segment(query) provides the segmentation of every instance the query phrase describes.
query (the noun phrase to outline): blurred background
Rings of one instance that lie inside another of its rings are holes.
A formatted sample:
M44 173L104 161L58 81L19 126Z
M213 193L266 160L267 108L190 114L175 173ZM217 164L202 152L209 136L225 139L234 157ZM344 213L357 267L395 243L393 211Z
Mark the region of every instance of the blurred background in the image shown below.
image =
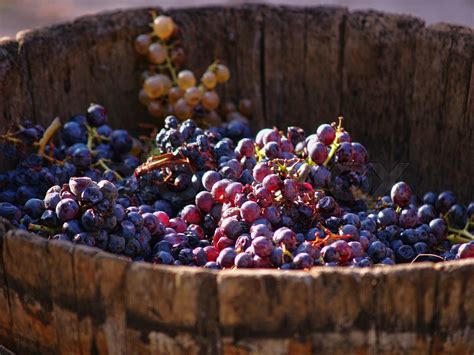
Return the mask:
M295 6L326 4L344 6L350 9L375 9L383 11L417 16L423 19L428 23L445 22L474 27L474 0L285 0L263 0L259 1L245 0L0 0L0 36L14 36L19 30L38 27L71 19L82 15L95 13L101 11L120 8L148 6L175 7L224 4L261 3L270 3L287 4Z

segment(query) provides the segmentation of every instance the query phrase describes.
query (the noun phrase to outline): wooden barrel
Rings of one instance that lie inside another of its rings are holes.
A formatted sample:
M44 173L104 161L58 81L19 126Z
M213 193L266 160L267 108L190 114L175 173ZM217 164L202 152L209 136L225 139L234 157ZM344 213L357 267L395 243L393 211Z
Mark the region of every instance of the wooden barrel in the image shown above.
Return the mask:
M135 263L97 249L50 241L13 229L4 221L0 225L0 344L18 353L209 354L301 354L306 353L363 354L471 354L474 350L474 261L398 266L363 270L315 267L310 272L261 270L217 272L187 267L169 267ZM232 80L223 93L224 98L250 97L254 103L253 127L299 125L310 131L342 114L353 137L365 144L378 167L381 189L401 178L411 183L417 191L451 189L464 201L473 196L474 115L473 80L474 35L472 29L444 24L427 26L418 18L333 7L295 8L257 5L253 6L194 8L169 11L181 28L190 68L200 73L217 56L232 70ZM140 58L133 52L133 38L146 30L150 17L147 8L89 16L62 25L19 33L16 39L0 39L0 131L11 121L27 118L46 125L55 115L64 118L81 111L92 101L108 107L112 126L131 129L147 115L138 102ZM0 166L7 166L0 156Z

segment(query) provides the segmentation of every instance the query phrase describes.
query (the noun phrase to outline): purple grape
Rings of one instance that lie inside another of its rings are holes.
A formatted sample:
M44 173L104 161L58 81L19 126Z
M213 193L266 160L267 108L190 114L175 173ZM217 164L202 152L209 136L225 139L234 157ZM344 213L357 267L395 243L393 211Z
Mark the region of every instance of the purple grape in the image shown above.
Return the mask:
M72 199L63 199L57 204L55 209L56 213L56 214L61 221L65 222L74 219L78 217L80 213L80 208L76 201Z

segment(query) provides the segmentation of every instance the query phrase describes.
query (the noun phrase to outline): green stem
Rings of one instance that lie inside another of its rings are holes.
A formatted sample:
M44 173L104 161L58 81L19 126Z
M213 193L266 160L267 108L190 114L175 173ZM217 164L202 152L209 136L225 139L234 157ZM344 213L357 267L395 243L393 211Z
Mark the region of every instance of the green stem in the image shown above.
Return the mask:
M329 153L327 158L323 164L326 168L327 166L333 157L339 146L339 135L342 129L342 125L343 117L339 117L339 121L336 133L336 137L334 141L331 145L331 149Z
M94 139L96 136L96 132L95 128L93 128L87 125L88 136L87 145L88 149L92 151L93 149L93 143Z
M56 132L62 125L60 120L57 116L48 127L44 133L42 138L39 143L38 155L49 158L51 157L47 157L45 153L45 149L47 144L52 138Z
M461 230L450 227L448 227L448 231L459 235L467 238L471 240L474 240L474 235L469 232L465 229Z
M166 60L166 64L167 68L169 71L172 77L173 83L173 85L176 85L177 81L177 77L175 68L174 67L171 62L169 55L167 55Z
M98 166L100 166L105 172L105 170L109 170L113 172L113 173L119 181L123 180L123 177L115 171L109 167L106 163L104 159L99 159L95 165Z
M30 223L28 226L28 230L36 232L43 231L41 232L46 232L52 234L54 234L58 231L53 228L48 227L36 224L34 224Z

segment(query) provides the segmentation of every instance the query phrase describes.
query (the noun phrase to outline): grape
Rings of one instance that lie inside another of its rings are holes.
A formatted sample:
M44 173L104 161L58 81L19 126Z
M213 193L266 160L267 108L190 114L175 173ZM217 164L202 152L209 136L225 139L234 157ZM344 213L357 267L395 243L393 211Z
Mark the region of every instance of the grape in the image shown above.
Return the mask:
M164 114L164 109L162 103L159 101L155 100L148 103L148 112L149 112L151 116L158 118L162 117Z
M194 87L196 83L196 80L193 73L189 70L183 70L178 73L177 80L177 85L178 85L180 89L184 90L184 91L191 87Z
M168 56L168 52L167 48L159 43L156 42L151 44L148 48L148 59L151 63L156 64L163 64Z
M88 204L96 204L102 200L103 196L103 195L100 189L96 184L91 184L93 185L88 186L81 194L80 198L83 203Z
M444 220L440 218L436 218L429 222L429 228L430 232L434 234L435 237L439 240L441 240L445 235L447 231L447 226Z
M201 99L203 107L207 109L208 110L214 110L219 106L220 100L219 96L218 95L215 91L208 91L204 92Z
M391 198L394 203L401 207L405 207L406 206L410 203L410 199L412 195L412 192L410 187L404 182L399 182L394 185L393 186L391 190Z
M102 217L93 209L87 209L82 215L81 219L81 223L85 230L92 232L99 231L103 226L104 222Z
M237 255L234 260L234 265L235 263L236 268L252 268L253 264L253 260L251 255L247 253L244 252Z
M261 211L260 207L256 202L252 201L248 201L243 203L240 210L240 214L242 218L245 222L250 223L254 222L260 215Z
M183 66L186 60L186 55L183 48L179 47L176 47L171 50L171 63L177 68L179 68Z
M274 174L270 174L266 176L265 177L262 182L263 187L269 190L270 192L274 192L280 188L281 181L278 175Z
M0 202L0 217L3 217L11 221L15 221L20 219L21 217L21 212L17 207L12 204L8 202Z
M423 202L424 204L428 204L434 206L436 202L438 195L433 192L427 192L423 197Z
M83 126L78 123L73 121L70 121L65 123L61 131L61 137L67 144L71 145L77 143L84 143L87 141L86 132Z
M57 204L55 209L56 213L56 214L60 220L64 222L77 218L80 212L80 208L76 201L72 199L63 199Z
M378 241L374 241L374 242L370 244L367 253L375 262L379 262L385 258L386 254L386 247L382 242Z
M445 213L456 203L456 198L454 194L450 191L446 191L439 194L439 195L435 203L435 206L438 211L444 214Z
M396 253L397 262L405 263L410 262L414 259L415 255L415 251L414 250L411 246L407 245L403 245L397 250L396 251L395 255Z
M118 153L123 154L128 152L131 150L133 145L133 141L131 137L127 131L123 130L114 130L111 136L110 141L113 150L117 151Z
M217 82L222 83L223 83L229 80L230 76L230 72L228 68L224 65L223 64L219 64L217 65L216 74L216 78Z
M233 266L234 265L234 261L237 255L236 251L231 247L228 247L221 250L217 259L217 263L222 267L225 268L229 268Z
M468 243L466 243L460 246L457 253L457 257L461 259L470 258L474 258L474 244L472 241Z
M165 92L165 85L162 78L157 75L153 75L155 76L151 76L145 80L144 85L144 90L147 96L151 99L156 99L163 95Z
M185 99L187 104L192 107L196 106L201 100L202 96L201 91L197 88L193 86L185 90L184 100Z
M189 106L184 98L179 98L176 102L174 106L175 113L177 117L183 120L186 119L190 118L192 115L192 108Z
M317 164L319 165L323 164L326 160L328 156L328 150L325 144L318 142L310 141L308 144L308 154L312 161Z
M220 175L216 172L212 170L205 172L202 178L202 182L207 191L211 191L214 184L221 179Z
M87 111L87 120L88 124L94 127L97 127L102 125L105 124L108 118L106 109L103 107L99 105L95 104L91 104Z
M263 258L268 257L272 254L273 244L271 240L265 237L256 237L252 242L252 246L255 253L257 255Z
M135 49L137 53L143 55L147 55L149 46L150 46L152 40L150 35L148 34L142 34L138 36L137 36L134 43Z
M417 216L418 218L421 223L428 223L433 219L436 217L436 212L433 206L434 205L427 204L420 206L417 211Z
M336 137L336 132L334 128L330 125L326 124L321 124L317 129L317 133L318 140L322 143L326 145L331 145L335 139Z
M296 233L290 229L286 227L284 227L277 229L274 233L273 237L273 241L278 245L285 245L286 248L290 250L294 249L296 245Z
M168 97L171 104L173 104L185 95L185 91L180 88L176 86L174 86L170 88L168 92Z
M230 182L229 180L225 179L223 180L217 181L212 187L211 192L214 199L216 201L220 202L224 202L225 198L225 191Z
M184 207L181 213L183 219L186 223L191 224L200 224L201 222L201 215L199 210L196 206L192 205L189 205Z
M27 201L26 202L24 206L25 213L34 219L36 219L40 218L45 209L45 208L43 200L36 198L32 198Z
M170 37L173 33L175 26L173 21L171 17L161 15L157 17L156 17L153 22L153 26L154 34L156 34L160 39L164 40Z
M307 253L303 252L298 254L297 254L293 260L293 263L297 269L307 269L311 268L314 262L313 258Z
M201 78L201 82L204 86L206 89L210 90L214 89L217 84L217 75L212 72L208 71L206 72L205 72Z

